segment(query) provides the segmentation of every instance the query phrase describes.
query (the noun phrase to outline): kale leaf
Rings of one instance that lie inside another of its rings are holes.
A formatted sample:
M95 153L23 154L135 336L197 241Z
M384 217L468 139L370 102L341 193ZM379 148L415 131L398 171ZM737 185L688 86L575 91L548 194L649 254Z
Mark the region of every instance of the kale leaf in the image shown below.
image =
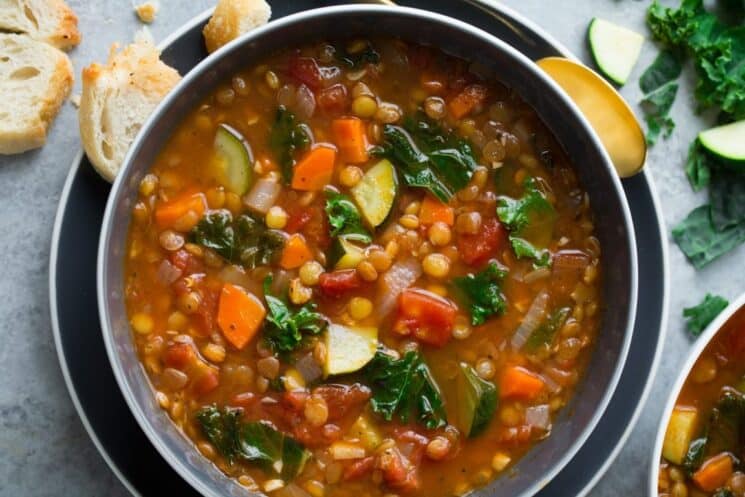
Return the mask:
M372 44L368 41L362 50L357 50L353 53L351 53L345 48L339 48L335 47L334 52L334 57L340 62L353 69L358 69L368 64L378 64L381 60L380 55L374 48Z
M284 182L288 184L291 182L295 163L295 152L308 148L312 140L312 134L309 127L303 123L297 122L296 116L284 106L279 106L276 115L269 137L269 145L275 158L279 164Z
M729 304L727 300L720 296L707 293L703 301L697 305L683 310L683 315L687 320L687 325L690 332L693 336L698 336L714 319Z
M217 210L209 213L193 228L190 234L190 239L195 243L211 249L228 261L241 264L247 267L251 268L261 265L266 265L273 261L284 245L284 237L278 232L267 228L263 222L255 219L247 214L240 215L235 220L228 210Z
M372 238L369 232L364 228L359 210L351 199L344 194L328 191L326 197L325 211L329 221L330 229L330 235L333 237L338 236L368 244L372 242Z
M447 132L418 115L417 118L406 118L403 127L389 124L383 127L383 144L375 150L376 155L388 158L401 170L404 179L408 186L425 188L443 202L448 202L458 191L467 186L477 165L470 144L466 141L458 138L451 132Z
M700 269L712 261L741 244L745 241L745 221L722 231L717 231L712 224L709 205L703 205L693 210L683 221L673 228L672 235L681 250L695 267Z
M702 437L695 439L690 443L682 464L683 467L688 474L691 475L700 467L703 462L705 455L706 444L707 440L706 435L702 436Z
M564 307L555 311L529 336L523 348L529 352L534 353L544 346L549 346L552 344L557 331L563 326L571 312L570 307Z
M711 175L711 171L713 167L713 160L710 154L705 151L699 141L695 140L690 146L687 160L685 168L686 174L691 185L694 191L698 191L703 188L709 185Z
M680 76L682 69L683 56L678 49L668 49L660 52L651 65L645 70L640 79L639 84L640 88L645 94L651 92L676 79Z
M242 409L227 407L220 409L214 404L203 408L195 415L205 436L229 462L239 459L256 464L264 470L272 473L288 481L300 474L310 456L310 452L292 438L276 430L266 422L241 422Z
M503 196L498 199L497 206L497 214L501 222L505 224L511 232L509 238L516 255L520 258L532 258L536 267L546 267L550 265L551 255L545 248L548 244L552 235L556 214L554 207L541 190L536 179L529 177L524 184L524 195L518 199Z
M724 390L712 412L707 429L707 436L705 452L707 457L724 452L729 452L739 455L745 435L745 396L733 390Z
M468 274L467 276L455 278L453 283L470 309L471 315L471 321L474 326L482 324L493 315L503 315L506 310L506 301L500 287L501 282L507 274L507 270L495 261L491 261L484 270L476 274Z
M428 429L436 429L447 425L447 418L439 388L426 364L417 352L409 351L401 359L397 359L379 350L361 372L372 387L373 393L371 400L372 410L390 422L396 414L404 425L412 419Z
M266 340L275 351L282 352L290 352L299 348L305 335L319 335L327 326L327 321L323 315L317 312L315 304L306 304L299 308L294 310L287 305L283 300L272 295L270 288L272 279L269 275L264 281L264 290L268 311L264 327L264 335Z
M668 115L676 96L678 88L678 82L671 81L645 95L641 102L648 128L647 135L647 141L651 146L655 143L661 134L665 137L669 137L675 126L674 121Z
M712 170L709 188L709 196L711 207L711 221L716 230L722 231L745 222L745 174L739 173L727 167L716 167Z

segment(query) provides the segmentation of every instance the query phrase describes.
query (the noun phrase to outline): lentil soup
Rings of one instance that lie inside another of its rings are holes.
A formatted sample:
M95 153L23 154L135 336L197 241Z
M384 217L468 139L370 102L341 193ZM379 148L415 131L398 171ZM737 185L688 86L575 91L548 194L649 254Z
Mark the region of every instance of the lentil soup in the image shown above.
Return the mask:
M745 470L743 466L745 430L745 329L745 309L740 309L718 332L695 363L679 395L667 426L663 444L658 483L658 493L662 497L745 497Z
M223 83L179 125L142 181L132 216L125 267L127 308L138 353L151 380L158 403L207 458L247 488L283 496L460 496L505 473L529 448L550 435L553 418L570 399L587 363L600 321L600 251L587 194L583 192L565 154L532 109L514 92L463 61L428 47L383 39L322 43L277 53Z

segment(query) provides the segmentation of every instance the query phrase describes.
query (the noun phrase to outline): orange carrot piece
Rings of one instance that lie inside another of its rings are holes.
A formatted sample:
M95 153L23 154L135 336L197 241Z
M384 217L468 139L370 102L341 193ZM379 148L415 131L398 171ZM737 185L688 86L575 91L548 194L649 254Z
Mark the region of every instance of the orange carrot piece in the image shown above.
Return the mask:
M712 492L726 483L733 474L733 464L731 456L727 453L723 452L705 461L699 470L694 473L693 480L700 489L706 492Z
M306 243L302 235L298 234L294 234L286 241L279 264L285 269L293 269L298 268L306 262L313 260L313 254L312 252Z
M518 366L511 366L506 369L502 377L500 384L500 395L504 398L518 398L526 400L530 400L536 397L544 389L545 385L544 381L537 375L526 369Z
M354 163L363 163L368 161L368 145L366 131L363 121L357 118L343 118L332 121L332 130L335 138L335 142L339 149L342 156L347 162Z
M185 192L178 196L166 202L161 202L156 205L154 214L155 220L159 227L168 227L172 225L179 219L185 215L190 211L196 213L198 218L201 218L207 209L207 202L204 194L194 190Z
M487 88L481 85L473 84L466 87L448 103L448 107L454 118L459 119L467 115L473 111L476 106L483 103L487 96Z
M310 150L294 168L292 184L293 189L307 191L317 191L322 189L331 181L336 157L336 150L329 145L321 145Z
M419 219L421 224L426 225L430 225L436 222L442 222L450 226L454 225L454 212L453 208L430 195L426 195L423 199L419 213Z
M217 319L217 323L226 339L238 349L242 349L257 333L266 313L264 306L257 297L238 286L227 283L222 287L219 303Z

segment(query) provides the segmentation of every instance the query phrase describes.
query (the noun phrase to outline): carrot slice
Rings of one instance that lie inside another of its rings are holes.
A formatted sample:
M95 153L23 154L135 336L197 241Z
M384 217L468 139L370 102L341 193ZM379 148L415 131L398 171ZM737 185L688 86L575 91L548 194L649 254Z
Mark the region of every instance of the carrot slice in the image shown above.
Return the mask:
M733 464L731 456L727 453L723 452L705 461L699 470L694 473L693 480L700 489L706 492L712 492L726 483L733 474Z
M504 398L512 397L526 400L530 400L536 397L544 389L545 385L544 381L534 373L524 368L517 366L511 366L506 369L502 377L500 384L500 395Z
M430 195L426 195L421 205L419 216L420 223L424 225L430 225L436 222L442 222L450 226L454 225L454 213L453 208L442 202Z
M448 103L448 108L455 119L459 119L467 115L473 111L476 106L482 104L486 98L487 94L487 89L483 85L473 84L466 87Z
M313 254L301 234L295 234L290 236L285 244L279 264L285 269L294 269L300 267L306 262L313 260Z
M332 177L336 155L336 150L328 145L320 145L309 151L295 167L293 173L292 188L305 191L316 191L320 190L330 182Z
M217 321L222 333L229 342L238 349L242 349L256 334L265 316L266 312L262 303L257 297L238 286L227 283L222 288L219 303Z
M335 142L339 149L342 156L347 162L354 163L363 163L368 161L368 145L365 127L362 120L355 118L344 118L340 119L335 119L332 123L332 130L335 138Z
M207 203L204 193L192 190L185 192L178 196L166 202L161 202L156 205L154 214L155 220L159 227L168 227L172 225L190 211L194 211L198 219L202 217L207 208Z

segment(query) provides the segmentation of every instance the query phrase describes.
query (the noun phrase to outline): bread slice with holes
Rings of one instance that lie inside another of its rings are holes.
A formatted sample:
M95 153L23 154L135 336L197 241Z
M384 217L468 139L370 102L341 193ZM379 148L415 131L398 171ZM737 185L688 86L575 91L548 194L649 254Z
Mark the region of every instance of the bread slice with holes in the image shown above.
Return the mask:
M81 35L77 28L78 20L75 14L63 0L0 0L0 30L25 34L37 40L45 42L59 49L67 50L80 43Z
M48 129L63 103L69 94L73 83L73 69L70 60L66 54L47 44L33 39L25 35L0 33L0 116L0 154L14 154L40 147L45 143Z
M211 19L205 27L203 33L207 50L211 53L241 35L267 22L271 15L271 9L265 0L219 0Z
M79 111L80 132L85 152L97 171L107 180L113 181L131 144L139 130L156 106L180 79L178 72L160 60L160 53L150 39L139 39L119 51L117 44L112 47L107 65L95 63L83 70L82 93Z

